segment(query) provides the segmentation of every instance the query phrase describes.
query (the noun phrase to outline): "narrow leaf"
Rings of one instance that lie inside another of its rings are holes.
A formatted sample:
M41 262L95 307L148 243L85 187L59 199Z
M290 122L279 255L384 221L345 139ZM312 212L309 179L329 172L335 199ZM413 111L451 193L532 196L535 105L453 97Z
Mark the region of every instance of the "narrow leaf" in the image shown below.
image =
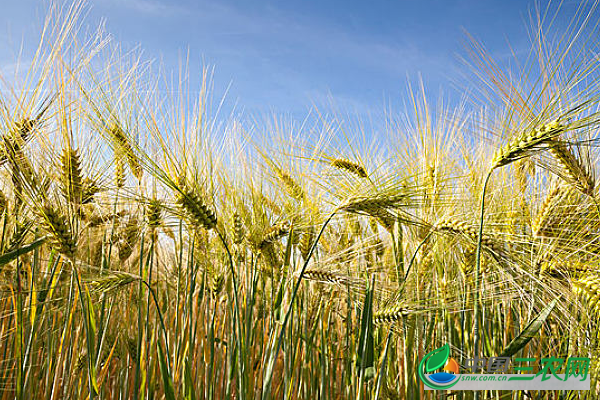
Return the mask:
M27 245L19 247L18 249L8 252L4 254L0 255L0 267L14 260L18 257L22 255L26 254L34 250L45 242L46 238L42 237Z
M499 355L501 357L509 357L515 354L526 346L529 341L537 334L556 305L559 299L555 299L549 304L527 325L523 331L508 344Z
M158 340L158 355L161 373L162 378L164 387L165 396L166 400L176 400L172 381L171 377L163 349L160 340Z

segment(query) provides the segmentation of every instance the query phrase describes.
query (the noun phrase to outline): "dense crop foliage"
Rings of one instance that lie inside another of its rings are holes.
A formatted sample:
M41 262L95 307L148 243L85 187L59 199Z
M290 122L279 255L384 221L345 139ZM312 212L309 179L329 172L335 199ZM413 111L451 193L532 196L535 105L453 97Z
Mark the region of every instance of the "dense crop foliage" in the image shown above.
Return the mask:
M207 94L208 73L195 102L183 88L173 96L152 78L151 68L129 53L125 54L100 33L82 42L78 7L54 9L35 57L14 76L4 76L0 98L0 398L5 399L142 399L255 399L438 398L445 393L424 392L415 370L424 354L447 343L454 358L500 355L591 357L591 392L481 393L482 398L596 398L600 388L600 206L596 179L600 102L597 15L587 6L580 8L566 32L553 36L546 17L533 29L531 54L508 68L498 64L474 41L472 60L484 100L454 109L430 107L424 96L414 93L409 114L390 118L380 139L363 130L363 125L324 116L310 126L277 121L254 128L215 115Z

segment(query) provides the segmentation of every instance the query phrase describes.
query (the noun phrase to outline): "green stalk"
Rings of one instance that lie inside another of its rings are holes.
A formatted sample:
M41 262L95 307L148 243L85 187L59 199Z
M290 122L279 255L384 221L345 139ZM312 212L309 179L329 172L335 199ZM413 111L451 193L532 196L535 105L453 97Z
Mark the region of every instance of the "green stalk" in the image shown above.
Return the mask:
M16 339L17 343L16 345L17 353L16 357L18 362L16 385L16 400L23 400L24 379L23 378L24 367L23 363L24 359L23 354L23 339L24 335L23 322L22 286L21 283L21 273L22 263L17 259L16 278L17 292L16 301L17 305L16 316Z
M270 399L271 397L271 389L274 364L278 354L281 349L286 326L292 312L294 301L297 295L304 273L307 268L313 253L324 231L337 212L337 209L330 214L330 215L323 224L319 233L315 239L304 262L298 278L293 288L292 294L290 298L290 304L286 313L278 336L275 343L275 349L271 352L265 372L263 383L264 389L262 397L263 400Z
M214 230L218 235L225 249L228 256L233 289L235 310L232 310L232 317L236 327L235 335L237 336L236 341L240 341L236 347L238 355L239 369L239 375L240 379L238 380L239 392L240 398L245 398L245 384L244 373L246 372L244 363L243 352L243 337L241 327L240 310L238 295L238 288L236 276L236 272L234 267L233 258L224 236L216 229Z
M133 397L134 400L138 400L140 388L139 388L141 373L141 345L143 333L142 314L142 307L141 303L143 286L142 282L143 280L143 271L144 239L142 235L140 246L139 272L138 274L141 278L138 284L138 294L137 309L138 313L137 332L138 332L136 344L137 349L136 354L136 365L134 378Z
M484 183L481 195L481 203L479 227L476 255L475 284L476 285L475 290L474 319L474 348L475 356L478 356L479 352L479 332L480 328L478 315L479 311L479 305L481 297L480 288L480 280L479 280L481 261L481 253L484 221L485 203L485 195L488 183L493 171L493 169L487 173ZM479 399L479 392L475 392L475 400Z
M91 325L89 312L89 307L86 307L86 299L85 294L82 290L78 272L76 268L73 260L69 259L68 261L72 267L72 273L75 277L83 315L86 337L88 356L88 382L89 396L90 400L96 396L94 377L94 366L93 359L94 349L93 334L91 330Z

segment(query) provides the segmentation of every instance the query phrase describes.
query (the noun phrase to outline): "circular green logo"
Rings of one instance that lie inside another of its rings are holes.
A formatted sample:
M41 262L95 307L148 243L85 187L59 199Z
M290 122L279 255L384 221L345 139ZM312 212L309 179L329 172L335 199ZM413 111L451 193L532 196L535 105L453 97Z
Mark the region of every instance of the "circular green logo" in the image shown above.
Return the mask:
M458 382L458 376L455 374L458 372L457 368L452 368L452 373L442 372L434 373L428 377L426 374L429 374L446 365L449 359L450 349L448 344L447 344L426 354L419 363L418 372L419 377L424 384L431 388L439 390L445 390L450 388ZM453 366L458 364L453 360Z

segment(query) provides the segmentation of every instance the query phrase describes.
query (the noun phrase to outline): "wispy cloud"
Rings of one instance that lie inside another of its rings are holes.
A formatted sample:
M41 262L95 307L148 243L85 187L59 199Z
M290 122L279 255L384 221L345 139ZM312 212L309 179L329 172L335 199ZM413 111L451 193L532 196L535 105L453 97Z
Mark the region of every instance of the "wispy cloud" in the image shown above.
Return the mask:
M113 7L123 7L143 13L158 16L173 16L185 12L186 8L171 1L147 0L91 0L91 3L97 5Z

